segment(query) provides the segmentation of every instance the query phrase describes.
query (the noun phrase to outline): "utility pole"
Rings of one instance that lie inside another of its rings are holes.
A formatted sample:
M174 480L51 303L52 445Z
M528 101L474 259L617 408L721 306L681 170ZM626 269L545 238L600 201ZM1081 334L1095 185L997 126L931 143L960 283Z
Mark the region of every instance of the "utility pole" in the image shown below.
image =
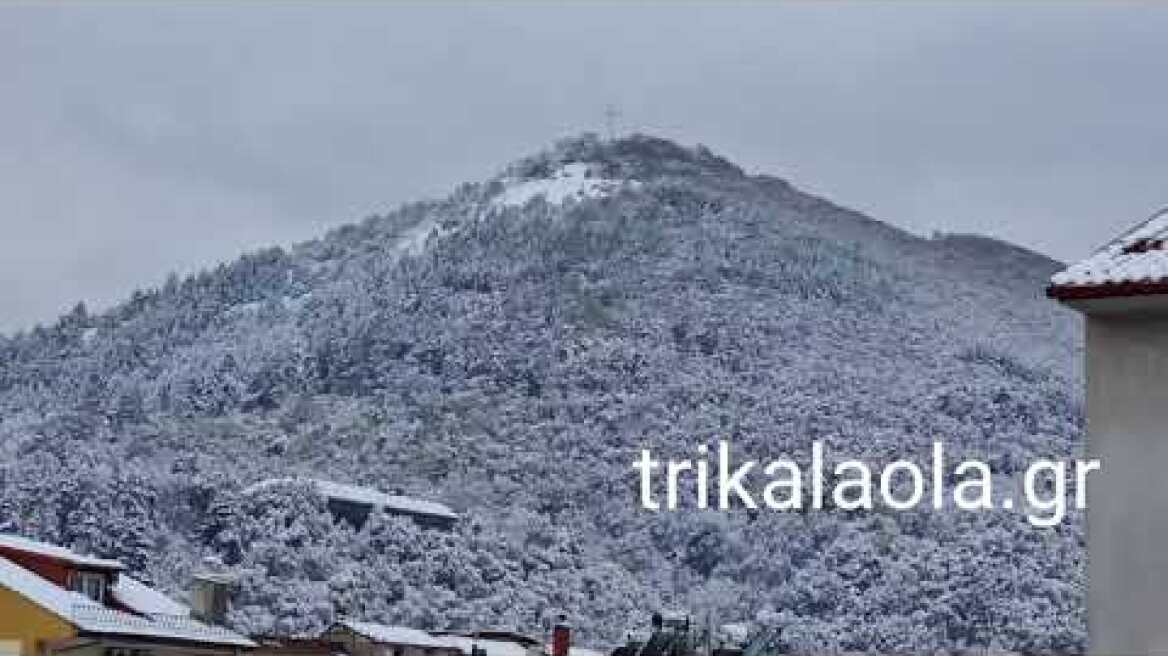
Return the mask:
M607 136L609 141L615 141L617 130L617 121L621 115L619 108L612 104L608 104L604 112Z

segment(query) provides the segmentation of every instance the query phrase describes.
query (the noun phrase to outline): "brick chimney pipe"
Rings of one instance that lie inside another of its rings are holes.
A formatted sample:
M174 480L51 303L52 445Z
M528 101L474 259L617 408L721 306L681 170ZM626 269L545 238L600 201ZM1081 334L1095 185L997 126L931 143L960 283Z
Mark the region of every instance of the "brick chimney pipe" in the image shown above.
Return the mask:
M559 621L553 626L552 643L552 656L569 656L569 652L571 643L571 629L562 616Z

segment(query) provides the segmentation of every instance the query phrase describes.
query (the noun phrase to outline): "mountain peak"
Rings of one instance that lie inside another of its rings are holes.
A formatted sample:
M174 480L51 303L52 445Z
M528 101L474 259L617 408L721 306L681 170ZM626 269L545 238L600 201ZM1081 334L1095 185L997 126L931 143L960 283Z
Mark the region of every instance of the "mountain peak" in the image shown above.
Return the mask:
M612 140L605 140L592 133L585 133L557 141L550 149L516 161L505 170L504 176L521 180L551 177L565 166L572 164L588 164L600 177L630 180L648 180L666 176L713 175L740 177L744 175L741 168L702 145L686 147L667 139L641 134L634 134Z

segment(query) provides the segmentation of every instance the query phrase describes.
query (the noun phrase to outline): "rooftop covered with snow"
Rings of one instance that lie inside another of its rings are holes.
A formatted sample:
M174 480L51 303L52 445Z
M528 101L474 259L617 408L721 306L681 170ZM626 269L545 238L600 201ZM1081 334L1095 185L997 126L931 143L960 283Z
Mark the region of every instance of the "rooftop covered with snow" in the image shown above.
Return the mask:
M78 567L119 571L125 568L119 561L83 555L74 552L66 548L10 534L0 534L0 549L8 549L34 555L42 556Z
M162 593L122 573L110 590L114 599L123 606L137 613L147 615L167 615L190 616L190 609L186 606L179 603Z
M1061 300L1112 298L1168 294L1168 208L1165 208L1112 240L1087 258L1072 265L1052 276L1046 295Z
M252 641L226 628L202 623L192 618L179 615L158 615L140 616L90 604L75 609L70 621L84 634L155 639L188 643L200 643L248 648L257 646Z
M433 648L456 649L460 648L455 641L444 636L436 636L422 630L413 628L347 620L342 620L336 625L343 627L376 643L395 645L404 645L425 648Z
M441 637L466 654L471 654L474 647L481 648L489 656L530 656L532 651L542 654L542 649L538 644L532 645L526 645L512 640L463 635L447 635Z
M323 480L304 478L273 478L259 482L246 489L244 493L252 493L274 485L291 484L307 484L314 487L326 498L385 509L394 512L428 516L457 521L458 516L453 510L444 504L403 495L386 494L375 489Z

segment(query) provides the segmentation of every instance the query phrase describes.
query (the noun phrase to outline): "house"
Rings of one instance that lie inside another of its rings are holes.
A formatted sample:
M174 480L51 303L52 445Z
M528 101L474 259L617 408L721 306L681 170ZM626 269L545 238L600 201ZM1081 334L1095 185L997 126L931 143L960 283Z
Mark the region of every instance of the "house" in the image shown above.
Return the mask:
M1085 316L1086 426L1088 456L1100 459L1101 469L1091 475L1087 493L1088 571L1087 617L1091 652L1113 654L1168 653L1168 622L1163 618L1168 604L1168 208L1123 233L1085 259L1054 275L1046 294Z
M318 637L252 637L259 644L251 656L341 656L345 653L342 646L332 644Z
M561 621L553 628L550 644L544 645L540 640L525 634L508 630L480 630L472 632L431 631L345 619L337 622L319 636L308 637L260 639L261 646L253 656L541 656L606 656L606 652L571 646L570 628Z
M566 617L561 615L553 627L550 643L545 646L544 653L553 656L608 656L606 652L572 645L572 638L571 627L566 621Z
M187 608L125 574L119 562L86 556L52 545L12 535L0 535L0 653L4 656L44 656L67 653L82 656L172 656L192 654L211 656L237 655L256 646L250 640L223 627L208 625L192 618Z
M452 640L417 629L345 620L335 624L321 635L319 641L330 645L335 653L342 652L351 656L469 656L470 652L464 651Z
M436 635L443 637L459 648L467 656L545 656L546 652L539 640L518 632L502 630L482 630L473 632L436 632Z
M504 630L484 630L472 632L431 631L345 619L337 622L319 636L304 638L283 638L261 639L259 648L254 656L536 656L548 656L556 652L549 647L546 651L538 639L517 632ZM574 648L568 653L559 656L605 656L599 652Z
M503 630L481 630L470 633L443 633L439 631L438 635L446 637L468 656L547 656L540 642L536 638L513 631Z
M244 494L250 494L275 485L305 483L311 485L325 498L330 511L336 517L347 521L358 529L362 528L370 515L375 509L394 515L408 517L420 526L448 530L457 522L458 516L452 509L443 504L399 494L386 494L374 489L309 478L272 478L257 483L244 490Z

